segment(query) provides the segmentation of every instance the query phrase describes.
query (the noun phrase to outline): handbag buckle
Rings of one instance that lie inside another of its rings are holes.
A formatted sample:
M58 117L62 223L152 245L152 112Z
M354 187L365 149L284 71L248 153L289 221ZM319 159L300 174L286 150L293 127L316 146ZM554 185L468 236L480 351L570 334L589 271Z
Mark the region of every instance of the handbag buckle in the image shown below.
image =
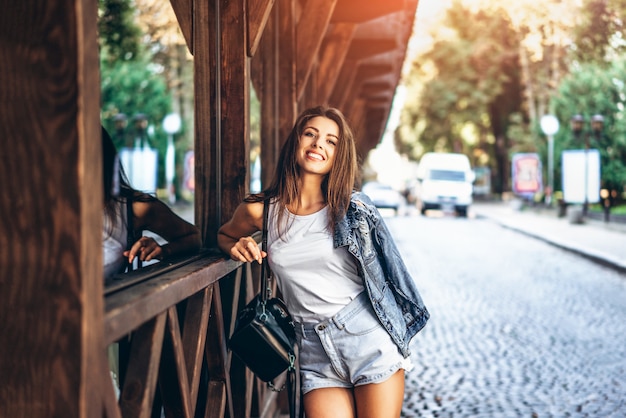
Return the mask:
M287 370L288 372L291 371L295 371L295 362L296 358L294 354L293 353L289 353L289 366ZM287 384L283 384L283 386L279 388L278 388L274 385L273 381L268 381L270 382L267 382L268 387L274 392L280 392L285 389L286 385Z
M261 304L262 311L260 315L259 316L259 320L265 323L268 317L266 310L266 301L263 301Z

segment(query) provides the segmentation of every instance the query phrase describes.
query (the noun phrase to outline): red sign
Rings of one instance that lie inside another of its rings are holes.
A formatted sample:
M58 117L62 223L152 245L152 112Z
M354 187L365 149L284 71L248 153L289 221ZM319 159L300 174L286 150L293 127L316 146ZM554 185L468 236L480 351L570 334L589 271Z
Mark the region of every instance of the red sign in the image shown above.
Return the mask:
M534 153L521 153L513 155L512 164L512 173L513 191L515 194L524 196L531 197L537 193L541 193L543 189L542 174L542 166L538 154Z

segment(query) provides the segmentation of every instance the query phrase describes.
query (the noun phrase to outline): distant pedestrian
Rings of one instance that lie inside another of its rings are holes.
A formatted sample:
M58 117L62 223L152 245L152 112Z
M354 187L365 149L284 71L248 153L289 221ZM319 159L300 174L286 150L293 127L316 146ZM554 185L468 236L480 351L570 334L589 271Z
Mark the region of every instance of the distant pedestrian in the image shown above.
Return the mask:
M368 197L354 190L358 166L353 135L341 112L333 108L316 107L304 111L298 118L281 151L274 178L270 186L260 193L248 196L237 208L232 218L221 227L218 233L218 246L235 260L245 262L260 261L266 256L289 310L297 324L300 366L306 418L331 417L398 417L401 413L404 389L404 371L410 368L409 343L428 320L429 314L381 216ZM268 255L261 251L251 235L262 228L263 201L269 202Z

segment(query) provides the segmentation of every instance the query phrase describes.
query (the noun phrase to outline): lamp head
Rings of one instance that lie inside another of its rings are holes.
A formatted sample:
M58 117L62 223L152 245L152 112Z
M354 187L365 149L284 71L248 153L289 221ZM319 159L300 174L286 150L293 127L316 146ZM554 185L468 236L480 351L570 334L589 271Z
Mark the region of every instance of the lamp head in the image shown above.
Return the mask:
M593 131L596 132L600 132L603 130L604 124L604 118L601 114L596 114L592 116L591 121L591 126Z
M582 115L578 114L576 114L571 118L570 122L571 128L574 133L580 133L583 129L584 123L584 119Z

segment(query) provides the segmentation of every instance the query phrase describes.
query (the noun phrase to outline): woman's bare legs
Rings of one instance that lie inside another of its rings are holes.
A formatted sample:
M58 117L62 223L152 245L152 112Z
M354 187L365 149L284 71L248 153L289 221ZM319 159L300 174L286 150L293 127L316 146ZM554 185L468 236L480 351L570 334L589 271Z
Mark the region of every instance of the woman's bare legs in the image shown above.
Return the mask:
M405 382L404 375L404 370L401 369L384 382L359 386L354 389L357 413L358 418L396 418L400 417L404 396L404 386Z
M400 418L404 395L404 370L400 370L384 382L359 386L354 389L334 388L315 389L304 396L305 414L307 418Z
M352 418L356 417L356 412L354 402L354 394L352 389L338 388L324 388L320 389L316 389L304 395L304 406L306 418Z

